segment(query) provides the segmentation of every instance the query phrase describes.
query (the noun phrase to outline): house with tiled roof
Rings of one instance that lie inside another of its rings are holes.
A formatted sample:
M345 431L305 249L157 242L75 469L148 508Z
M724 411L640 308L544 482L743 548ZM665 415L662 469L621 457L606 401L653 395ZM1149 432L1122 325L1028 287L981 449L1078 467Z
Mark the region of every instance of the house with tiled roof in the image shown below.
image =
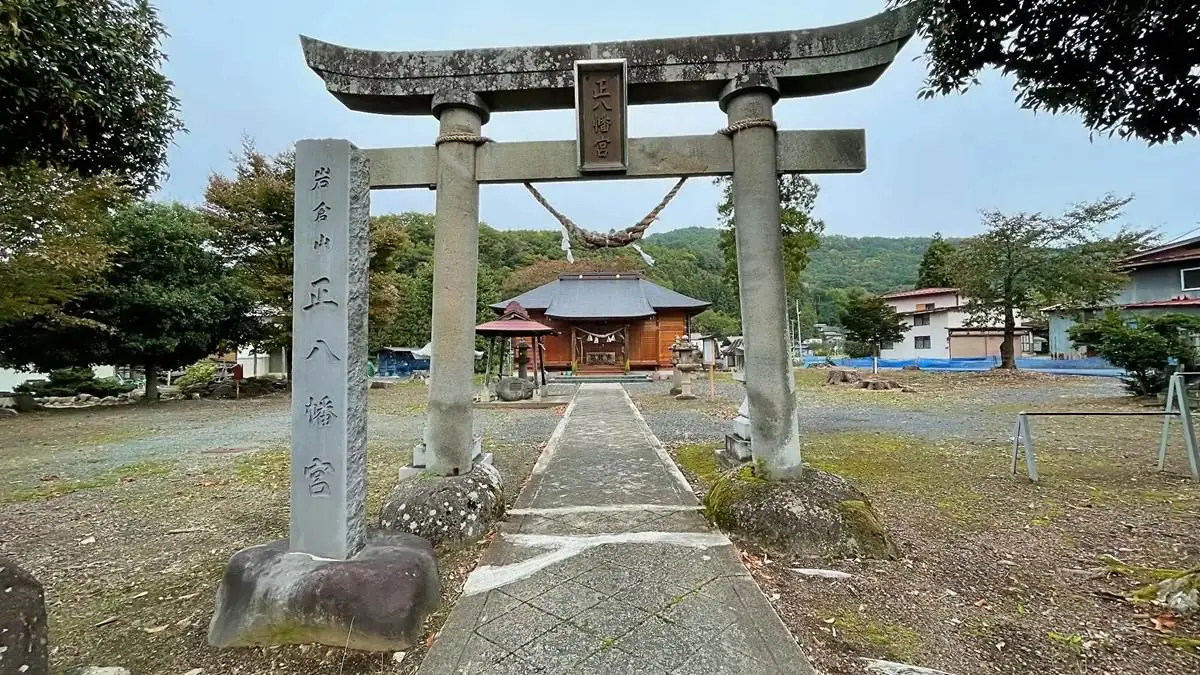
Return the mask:
M1003 338L1003 328L999 326L967 326L969 315L965 310L966 301L957 288L940 287L900 291L882 295L885 300L900 316L909 329L900 341L884 347L880 353L881 358L905 360L928 358L935 359L999 357ZM1019 354L1023 351L1023 341L1030 333L1029 329L1020 326L1014 339L1014 353Z
M553 281L490 306L499 315L510 303L516 302L527 311L530 319L557 331L543 338L544 364L548 370L570 370L583 374L627 373L632 370L666 370L672 367L670 347L676 338L689 333L691 318L709 308L709 302L684 295L651 282L639 273L584 273L561 275Z
M1118 266L1129 275L1129 281L1109 305L1078 314L1061 311L1056 308L1047 308L1051 354L1058 357L1071 358L1088 355L1071 344L1067 331L1076 323L1075 318L1087 319L1112 307L1133 314L1175 312L1200 314L1200 235L1146 250L1123 259Z

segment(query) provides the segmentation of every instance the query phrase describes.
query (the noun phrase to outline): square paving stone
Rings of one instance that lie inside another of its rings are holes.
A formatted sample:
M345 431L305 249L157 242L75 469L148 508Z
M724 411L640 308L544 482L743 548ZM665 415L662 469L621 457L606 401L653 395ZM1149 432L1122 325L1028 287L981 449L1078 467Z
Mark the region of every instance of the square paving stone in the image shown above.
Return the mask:
M693 593L683 598L681 602L671 605L658 616L678 628L682 640L686 641L691 647L698 649L707 644L713 644L740 617L739 608L734 608L714 598L697 593ZM743 653L753 653L743 648Z
M454 673L460 673L464 675L475 675L483 673L489 673L492 665L508 656L510 651L499 646L476 633L472 633L468 639L458 660Z
M573 581L608 596L644 583L644 577L638 572L610 563L604 563L574 578Z
M527 604L522 604L512 610L478 627L476 632L491 641L514 651L561 623L560 619Z
M527 661L514 654L499 662L492 665L486 673L486 675L533 675L548 672L542 667Z
M605 595L573 581L565 581L559 585L531 599L528 603L562 619L570 619L585 610L605 599Z
M494 590L499 591L511 597L521 601L527 601L562 583L563 579L552 574L548 574L544 571L540 571L531 576L502 586Z
M498 617L514 609L521 604L521 601L497 590L494 590L487 593L484 605L480 612L477 625L485 624Z
M560 673L571 672L574 667L607 644L597 637L568 624L561 624L514 652L527 662L539 667L549 673Z
M544 570L564 580L570 580L608 561L609 551L603 546L588 549L567 559L549 566Z
M663 581L649 583L645 583L625 589L612 596L615 600L638 607L652 613L658 613L681 601L691 590L669 584Z
M670 671L684 665L696 650L689 646L683 638L680 627L668 623L656 616L652 616L633 631L618 640L615 645L619 649L647 662L655 664Z
M577 666L572 672L588 675L665 675L668 671L661 668L656 664L632 655L614 647L608 647L594 654Z
M617 639L628 633L652 616L643 610L632 605L611 599L606 599L581 613L572 619L572 623L594 634L602 639Z
M724 650L714 645L709 645L696 652L680 667L672 671L672 675L806 675L813 672L803 667L808 664L798 664L794 670L782 671L774 668L760 660L744 654Z

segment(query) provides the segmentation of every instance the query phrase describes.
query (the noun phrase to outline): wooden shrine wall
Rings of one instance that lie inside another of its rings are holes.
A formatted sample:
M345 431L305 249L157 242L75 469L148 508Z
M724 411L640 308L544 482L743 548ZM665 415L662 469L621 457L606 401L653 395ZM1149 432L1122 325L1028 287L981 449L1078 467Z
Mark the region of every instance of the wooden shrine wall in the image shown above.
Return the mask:
M672 356L670 346L676 337L686 332L686 314L679 310L665 310L657 316L629 323L629 337L627 345L630 367L634 369L670 368ZM572 356L572 323L547 318L540 312L531 309L530 318L560 331L559 335L546 336L543 340L547 369L564 370L571 368ZM605 322L608 331L622 326L622 322ZM593 332L598 327L597 323L588 323Z

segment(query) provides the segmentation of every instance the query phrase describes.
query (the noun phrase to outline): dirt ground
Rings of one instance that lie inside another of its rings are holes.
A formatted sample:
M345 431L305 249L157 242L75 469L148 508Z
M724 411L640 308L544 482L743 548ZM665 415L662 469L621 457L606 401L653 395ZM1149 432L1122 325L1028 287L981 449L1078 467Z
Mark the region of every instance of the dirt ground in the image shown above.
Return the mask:
M1156 404L1124 398L1115 380L1033 375L890 373L885 377L913 384L919 392L908 394L823 386L824 373L805 371L797 373L802 425L808 411L822 411L804 427L805 462L848 478L866 492L905 553L902 560L775 560L743 542L743 559L822 674L865 673L863 658L883 659L944 670L957 675L1057 673L1190 674L1200 672L1200 618L1182 619L1122 598L1166 571L1200 566L1200 486L1190 480L1180 432L1175 423L1165 473L1155 471L1163 417L1032 418L1041 482L1034 484L1007 469L1016 412L1023 410L1156 410ZM670 402L663 392L644 391L638 404L687 415L729 410L734 389L714 401ZM718 439L706 442L673 444L675 456L699 493L705 492L703 465ZM850 572L850 580L834 581L798 575L791 569L814 567Z
M397 674L414 672L423 646L401 654L368 655L319 646L218 650L207 646L206 635L217 587L227 559L240 548L288 536L288 398L277 396L244 401L173 401L158 405L48 411L0 420L0 550L30 570L46 585L54 673L83 665L128 667L135 675L202 673ZM418 383L371 391L368 454L369 522L376 522L379 506L420 437L426 389ZM477 411L476 419L514 500L562 412L552 410ZM431 630L439 626L483 547L441 559L443 608L430 622Z
M879 658L942 669L956 675L1089 673L1189 675L1200 671L1200 620L1177 619L1120 598L1164 570L1200 565L1200 486L1189 480L1179 433L1173 435L1165 474L1154 471L1161 418L1037 418L1033 424L1042 482L1034 484L1007 471L1014 416L1019 410L1154 410L1124 397L1114 380L1023 375L892 373L886 376L915 385L917 393L874 392L822 386L822 372L800 371L797 380L806 461L849 478L867 493L906 554L900 561L788 561L771 559L744 545L746 563L822 674L864 673L861 658ZM424 647L401 654L365 655L317 645L215 651L204 640L221 571L233 551L287 535L288 401L283 396L250 401L178 401L159 406L49 411L0 421L0 549L34 572L46 584L55 673L80 665L121 665L141 674L225 673L400 674L415 672ZM666 383L627 386L653 429L670 446L699 492L705 490L695 468L720 440L742 397L741 385L720 377L697 388L701 399L683 403L666 396ZM371 520L422 430L425 388L417 384L372 392L368 468ZM559 410L478 411L477 419L514 498L563 411ZM479 556L478 548L442 560L443 608L429 626L435 631ZM799 577L793 567L822 567L851 573L849 582ZM1131 566L1116 574L1098 560L1107 554Z

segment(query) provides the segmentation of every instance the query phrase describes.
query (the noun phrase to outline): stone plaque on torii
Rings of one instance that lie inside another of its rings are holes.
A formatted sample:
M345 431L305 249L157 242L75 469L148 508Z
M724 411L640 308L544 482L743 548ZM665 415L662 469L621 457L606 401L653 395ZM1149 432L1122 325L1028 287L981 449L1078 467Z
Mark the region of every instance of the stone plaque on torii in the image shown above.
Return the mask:
M503 507L497 470L476 458L472 413L480 184L511 183L532 183L591 179L731 176L752 458L770 477L787 478L802 470L793 375L787 339L778 174L861 173L866 167L864 130L777 131L772 107L781 98L828 94L869 86L882 75L917 28L917 9L909 5L857 22L811 30L536 47L425 52L383 52L352 49L301 37L307 64L350 110L393 115L434 115L440 132L430 147L359 149L345 139L305 140L297 144L293 354L297 355L292 395L291 528L288 540L242 549L231 559L220 587L208 639L221 646L302 641L373 650L395 650L412 644L438 595L432 547L447 530L481 536ZM369 191L412 187L436 189L431 373L425 434L427 471L453 480L470 476L489 495L465 529L447 526L459 509L394 498L382 506L379 531L366 531L365 482ZM633 105L717 101L729 124L710 135L628 138L628 109ZM578 111L576 140L497 143L481 134L492 112L574 108Z

